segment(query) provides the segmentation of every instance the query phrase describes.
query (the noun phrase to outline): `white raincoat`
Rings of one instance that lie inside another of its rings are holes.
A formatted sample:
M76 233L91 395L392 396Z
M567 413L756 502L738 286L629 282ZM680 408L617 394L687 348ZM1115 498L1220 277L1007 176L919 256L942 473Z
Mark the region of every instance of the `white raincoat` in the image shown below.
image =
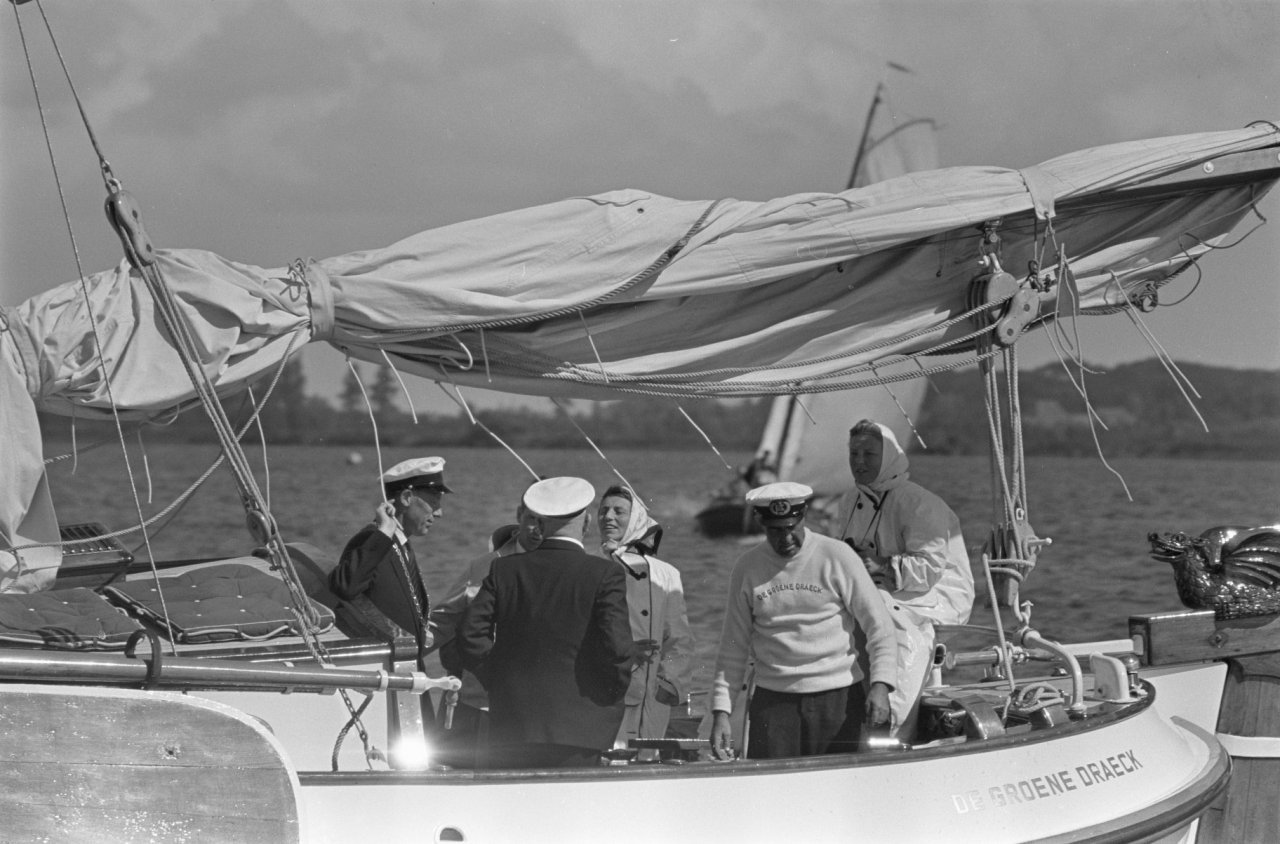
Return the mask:
M895 735L908 739L914 729L919 694L931 666L936 624L966 624L974 602L974 581L958 518L940 497L909 480L908 459L890 428L877 423L883 438L882 466L875 480L848 493L842 501L837 536L880 555L888 555L896 589L882 593L898 634L898 685L890 696Z

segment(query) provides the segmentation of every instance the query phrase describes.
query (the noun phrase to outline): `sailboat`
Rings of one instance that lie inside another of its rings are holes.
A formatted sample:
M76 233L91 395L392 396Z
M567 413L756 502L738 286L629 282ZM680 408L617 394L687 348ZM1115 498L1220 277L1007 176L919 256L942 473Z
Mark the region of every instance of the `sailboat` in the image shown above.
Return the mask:
M805 396L785 395L774 397L752 462L715 494L695 516L700 532L710 537L758 534L760 530L742 501L745 489L773 480L797 481L815 491L809 519L819 531L834 518L840 497L853 487L851 476L836 458L845 452L848 428L859 419L869 418L890 426L900 443L910 444L915 436L914 420L923 404L927 381L914 377L891 377L881 383L857 388ZM937 169L936 123L924 117L895 122L890 115L885 83L880 81L875 90L845 189L852 189L916 171ZM897 373L875 373L878 378Z
M1275 530L1263 525L1216 536L1168 537L1154 549L1207 604L1187 611L1132 618L1127 639L1060 644L1037 634L1018 601L1018 585L1040 549L1017 493L982 559L991 595L1020 615L1017 628L980 650L938 654L914 742L825 757L714 762L682 739L661 746L668 762L527 771L433 767L421 697L446 698L457 678L427 676L410 662L414 643L335 626L323 572L333 561L287 540L249 470L221 402L273 377L308 342L328 342L352 356L448 384L577 398L767 396L847 389L893 365L935 368L1012 361L1017 339L1069 315L1137 315L1169 279L1222 247L1280 177L1280 129L1262 122L1244 128L1095 147L1018 170L962 167L916 173L833 194L809 193L765 201L678 200L635 189L556 202L422 232L386 247L265 269L199 250L155 248L134 201L104 165L109 211L126 256L117 267L44 292L0 314L0 573L6 646L0 649L0 815L15 840L430 841L707 840L1189 841L1202 832L1230 841L1240 829L1277 830L1275 801L1244 798L1277 778L1276 723L1264 691L1280 654L1280 620L1263 595ZM127 421L163 417L197 405L210 415L238 484L248 530L245 556L211 560L132 560L120 554L109 531L94 529L63 539L44 466L37 410ZM618 827L622 806L649 806L643 826Z

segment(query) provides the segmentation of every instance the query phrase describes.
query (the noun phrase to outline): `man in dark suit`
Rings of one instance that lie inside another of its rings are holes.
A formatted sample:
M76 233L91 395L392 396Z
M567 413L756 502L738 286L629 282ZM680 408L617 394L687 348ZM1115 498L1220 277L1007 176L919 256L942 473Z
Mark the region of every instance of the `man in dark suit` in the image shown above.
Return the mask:
M444 458L433 456L402 461L382 475L385 499L376 510L374 523L367 525L354 535L344 548L338 566L329 574L329 584L333 592L360 612L362 618L391 635L398 635L401 629L413 635L417 644L419 668L432 640L427 626L429 599L409 538L427 534L435 519L442 515L442 495L452 492L443 479ZM381 617L395 623L390 627Z
M480 678L490 695L489 768L563 767L597 764L600 752L612 746L624 713L624 697L630 678L634 648L630 630L623 568L605 559L587 554L582 543L596 491L581 478L558 477L540 481L527 489L522 503L538 517L543 543L534 551L496 559L464 616L455 639L461 661Z

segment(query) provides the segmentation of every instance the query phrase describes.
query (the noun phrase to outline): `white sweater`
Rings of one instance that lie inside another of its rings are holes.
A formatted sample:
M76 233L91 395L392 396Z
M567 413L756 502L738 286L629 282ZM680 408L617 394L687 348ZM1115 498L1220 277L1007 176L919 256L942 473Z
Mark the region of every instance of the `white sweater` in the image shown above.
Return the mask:
M856 624L866 633L872 681L896 686L896 643L892 620L861 560L846 544L805 529L803 544L796 556L785 559L764 542L748 551L737 562L731 576L727 609L718 653L712 695L712 710L732 712L731 696L744 683L749 658L755 659L755 681L758 686L778 692L811 693L846 687L862 679L854 633Z

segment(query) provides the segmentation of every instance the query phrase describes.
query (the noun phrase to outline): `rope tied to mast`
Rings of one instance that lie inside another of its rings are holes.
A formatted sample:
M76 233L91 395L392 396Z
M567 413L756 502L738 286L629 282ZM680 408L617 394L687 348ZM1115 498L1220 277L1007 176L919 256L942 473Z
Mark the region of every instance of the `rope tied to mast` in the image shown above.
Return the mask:
M319 637L321 618L307 595L263 495L258 488L246 458L207 373L197 363L199 357L190 326L158 268L154 248L145 231L137 203L122 187L101 149L41 3L36 1L45 27L97 159L108 197L104 206L108 219L121 240L127 259L148 288L196 392L216 430L224 456L232 466L251 534L265 547L288 590L301 637L318 664L333 665ZM103 362L102 345L63 190L21 18L14 3L14 11L67 229L93 331L95 353L103 371L103 380L130 482L134 503L154 577L159 580L142 510L109 374ZM338 690L362 738L367 760L381 756L381 751L371 745L355 708L344 689ZM161 609L169 634L171 650L177 651L164 597L161 591ZM159 669L159 647L153 641L154 671Z
M991 455L993 522L981 554L988 573L990 597L998 617L1000 606L1013 607L1017 612L1019 585L1035 567L1040 548L1052 541L1038 538L1030 524L1019 381L1019 369L1015 342L1023 326L1013 326L1013 331L983 333L977 340ZM1001 245L998 220L985 223L979 250L986 272L974 280L970 304L977 308L981 298L1015 301L1018 294L1006 295L1003 287L996 290L999 296L992 296L992 284L999 282L1019 284L1000 268L999 255ZM975 317L978 322L996 324L998 311L984 310ZM1052 204L1044 212L1046 228L1052 230ZM997 362L1004 371L1003 386L997 370Z

